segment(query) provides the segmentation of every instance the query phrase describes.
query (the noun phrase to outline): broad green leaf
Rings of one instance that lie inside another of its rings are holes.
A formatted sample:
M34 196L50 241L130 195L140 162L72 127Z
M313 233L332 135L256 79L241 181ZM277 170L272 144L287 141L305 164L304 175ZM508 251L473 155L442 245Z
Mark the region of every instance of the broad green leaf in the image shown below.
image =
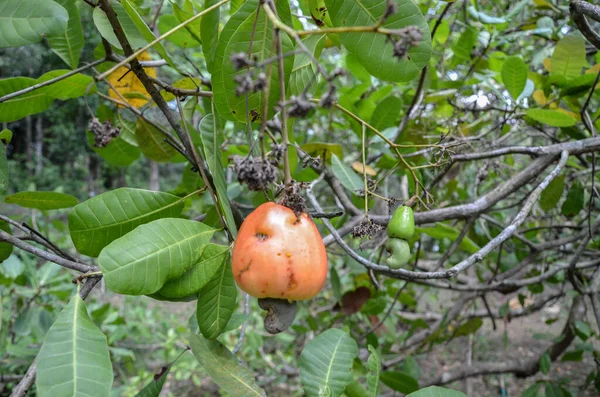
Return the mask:
M458 39L452 47L453 55L454 53L454 63L458 63L471 60L471 55L474 47L477 41L478 30L472 26L467 26L465 30Z
M76 98L83 96L85 93L92 94L96 92L96 87L94 83L94 79L90 76L79 73L42 88L39 91L54 99L65 100ZM36 82L39 83L44 82L63 75L69 72L68 70L53 70L39 77Z
M314 94L317 84L316 77L316 67L306 53L302 52L295 56L293 68L289 80L289 94L297 96L305 91L310 94ZM325 40L325 34L321 35L311 35L304 39L303 42L316 59L319 59Z
M199 259L191 268L187 269L181 277L169 281L158 291L164 298L180 298L192 295L198 295L198 293L213 277L222 266L229 266L227 258L231 247L214 244L209 244L205 246Z
M120 133L119 138L123 139L127 143L138 148L138 144L135 135L136 125L136 121L130 121L124 118L120 112L117 115L117 124L120 128Z
M349 397L370 397L371 395L360 383L356 381L351 381L346 387L343 395Z
M15 255L11 255L1 263L1 270L4 275L9 278L13 280L20 276L25 271L25 267L20 259Z
M29 115L44 112L53 102L54 99L45 94L43 90L37 90L16 97L0 103L0 122L11 122L19 120ZM37 83L36 79L24 77L18 77L14 78L0 79L0 97L29 87Z
M576 334L581 340L586 341L591 335L592 337L593 332L589 324L583 321L576 321L574 324L574 330Z
M352 192L362 189L364 189L364 183L360 176L354 172L354 170L342 162L339 157L333 154L331 168L334 175L339 179L341 183L344 187Z
M545 397L560 397L573 396L569 393L570 394L564 394L561 387L552 383L546 383L544 386Z
M236 358L229 350L216 340L210 340L206 339L200 335L192 335L190 339L190 345L194 355L205 370L216 384L224 391L232 396L241 397L266 397L265 392L257 385L253 375L247 367L239 363Z
M204 285L200 291L197 303L197 310L196 314L199 328L203 336L208 339L215 339L224 331L233 313L236 303L237 290L228 256L225 262L220 267L209 282Z
M440 387L436 386L432 386L425 388L410 394L405 397L468 397L464 393L454 390Z
M435 226L431 227L417 227L416 230L419 233L424 233L433 238L438 239L448 238L452 241L456 240L460 234L460 230L459 230L449 225L439 222ZM467 236L465 236L459 246L461 249L466 251L472 254L476 252L480 249L479 245Z
M87 134L89 144L93 151L97 153L110 165L121 167L129 166L138 159L140 155L140 151L137 147L132 145L127 142L120 136L112 139L109 144L101 148L94 147L94 136L90 131Z
M8 164L6 152L6 145L0 140L0 195L4 195L8 186L9 176Z
M333 328L326 331L308 343L302 351L299 362L300 370L300 378L305 392L308 397L317 397L323 395L339 396L353 379L351 370L353 361L358 356L358 348L355 340L342 330Z
M380 374L381 376L381 359L379 354L373 346L369 345L368 348L370 354L367 363L367 367L369 372L367 374L367 382L369 395L373 397L378 397Z
M579 32L563 37L556 45L551 60L552 69L551 74L563 77L566 79L570 79L579 76L586 62L585 40Z
M539 363L540 371L544 374L548 374L549 371L551 366L551 358L547 351L545 352L540 359Z
M48 331L44 342L38 355L36 381L37 392L40 397L69 397L83 395L93 397L110 397L113 378L113 373L106 336L102 332L94 323L89 316L85 304L79 295L75 294L69 303L61 312L55 322Z
M339 158L343 157L343 149L341 145L332 143L320 142L312 142L301 145L301 149L310 155L315 157L319 156L327 162L330 163L332 154L338 156Z
M227 228L234 239L237 235L237 229L227 194L227 186L223 167L220 154L220 145L218 144L219 136L212 114L207 114L200 122L199 127L202 143L202 148L207 165L212 175L216 190L216 194L219 201L218 205L224 215Z
M375 109L371 117L371 125L378 130L382 131L387 128L397 125L398 122L403 111L402 107L403 103L402 99L397 96L391 95L382 100Z
M532 119L539 122L555 127L567 127L575 125L578 121L573 117L560 111L548 109L531 108L526 111L526 115Z
M381 374L381 381L386 385L392 389L396 391L400 392L404 394L408 394L417 391L419 387L416 379L407 374L400 372L390 371L386 371Z
M579 181L575 180L573 184L568 191L566 199L561 208L561 213L568 217L574 217L583 209L584 205L584 198L585 194L583 185Z
M178 153L175 149L165 141L165 135L158 129L141 118L138 118L136 124L136 139L138 143L138 146L142 153L151 160L162 163L170 160Z
M15 204L25 208L31 208L43 210L50 210L74 207L78 202L77 198L67 194L57 192L37 191L26 191L24 192L19 192L5 197L5 202L11 204Z
M140 392L136 394L136 397L159 397L161 391L171 368L171 364L170 366L163 367L159 374L155 374L154 377Z
M113 241L100 252L98 262L108 288L118 293L132 295L151 294L158 291L167 281L180 277L183 273L197 262L204 245L208 243L215 230L199 222L181 219L164 218L139 226L131 232Z
M134 50L143 47L148 44L148 41L140 34L136 25L130 17L122 4L116 0L110 0L111 5L117 14L118 19L129 42ZM123 49L120 44L104 11L99 7L95 7L93 13L93 20L96 27L104 39L105 39L113 46L119 49Z
M184 199L167 193L130 188L120 188L100 194L77 205L71 210L68 217L70 234L77 251L88 256L97 257L104 247L116 239L125 235L140 225L162 218L176 218L182 213Z
M48 36L60 35L67 29L67 25L69 18L68 12L65 8L53 1L25 0L4 0L0 2L0 27L0 48L13 47L36 43L42 40L43 37Z
M0 262L2 262L9 258L13 251L13 245L7 242L0 242ZM7 233L12 234L11 228L9 224L8 223L4 221L0 221L0 230L1 230Z
M202 44L202 49L206 62L208 72L213 74L215 53L218 41L219 33L220 7L201 17L200 34L203 45ZM217 0L204 0L204 10L219 2ZM231 6L233 9L233 4Z
M472 318L460 325L458 329L454 333L455 338L459 336L464 336L472 334L476 332L480 329L483 324L483 320L480 318Z
M53 0L62 6L67 10L69 17L66 29L64 32L58 35L48 35L48 41L50 48L72 69L78 68L81 52L84 45L84 35L78 8L76 0Z
M120 0L122 6L125 11L143 38L149 43L156 39L156 37L137 12L134 6L130 2L130 0ZM175 68L176 67L171 58L160 42L159 42L152 47L152 48L158 52L165 61L170 65Z
M174 15L180 23L184 22L193 17L195 14L194 8L190 0L185 0L182 8L176 3L172 3ZM201 24L201 19L197 19L192 22L188 23L183 29L195 39L199 43L203 42L200 36Z
M236 91L237 84L234 79L247 73L247 69L236 70L230 58L234 54L243 53L248 54L253 30L254 36L250 57L259 63L272 56L272 49L273 27L262 8L257 19L256 14L259 7L259 0L247 0L228 21L222 31L216 48L212 78L214 101L218 115L232 121L246 121L246 94L237 96ZM265 102L263 91L253 92L248 95L248 109L250 121L260 122L263 113L262 109ZM279 100L279 77L278 68L274 67L271 76L270 86L268 119L274 115L274 109ZM277 13L282 21L288 25L292 25L288 0L281 0L276 2ZM285 84L287 84L294 62L294 56L289 56L284 59ZM293 50L293 43L287 35L281 34L283 52L286 53ZM255 75L261 71L254 68L249 68Z
M512 98L516 100L524 90L527 80L527 76L528 70L527 66L520 56L511 56L506 58L502 67L502 79L506 89L508 91Z
M340 33L339 36L343 45L373 76L385 81L409 81L415 78L421 69L426 66L431 56L431 38L428 25L418 6L411 0L396 0L397 12L387 18L381 27L388 29L399 29L409 26L417 26L421 31L423 37L419 46L411 48L405 58L399 59L393 55L393 45L388 38L381 34L369 33ZM378 0L326 0L325 3L333 25L337 27L366 26L374 26L380 22L386 8L386 2Z
M180 29L165 39L180 47L185 48L192 48L200 46L200 42L195 39L186 29ZM158 21L158 25L157 26L160 33L163 34L170 30L176 26L180 23L175 16L170 14L166 14L161 16Z
M551 210L556 207L563 193L564 187L564 175L559 175L550 182L546 188L542 191L539 202L541 208L546 212Z

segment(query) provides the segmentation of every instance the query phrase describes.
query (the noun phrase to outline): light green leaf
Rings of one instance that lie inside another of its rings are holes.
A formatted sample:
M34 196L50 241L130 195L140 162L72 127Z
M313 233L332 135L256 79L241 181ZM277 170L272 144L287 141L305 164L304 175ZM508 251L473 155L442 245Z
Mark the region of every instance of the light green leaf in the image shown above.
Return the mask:
M90 76L79 73L42 88L38 90L54 99L65 100L76 98L83 96L85 93L92 94L96 92L96 87L94 83L94 79ZM44 82L63 75L69 72L68 70L53 70L41 76L37 79L36 83Z
M197 304L197 310L196 314L199 328L203 336L208 339L215 339L224 331L233 313L236 304L237 288L233 276L229 258L228 256L226 260L208 283L203 286L199 293Z
M363 32L359 33L340 33L339 36L344 46L373 76L386 81L409 81L416 77L421 69L426 65L431 56L431 39L428 25L417 5L410 0L396 0L397 12L387 18L381 27L388 29L399 29L409 26L416 26L421 30L423 37L419 46L410 48L407 58L399 59L393 55L393 44L383 35ZM328 12L334 26L338 27L359 26L372 26L378 24L386 8L386 3L378 0L327 0L326 2Z
M158 292L164 297L171 299L176 299L198 294L198 293L213 277L222 266L229 266L228 258L230 247L214 244L207 244L204 248L198 261L191 267L179 278L168 281Z
M209 242L215 230L199 222L181 219L164 218L139 226L131 232L113 241L101 251L98 260L100 268L103 273L107 287L118 293L133 295L151 294L158 291L167 281L180 277L188 269L196 263L202 251L204 245Z
M575 125L578 121L573 117L557 110L547 109L531 108L526 111L526 115L532 119L539 122L555 127L567 127Z
M353 361L358 356L358 348L355 340L342 330L333 328L326 331L308 343L304 348L300 357L300 377L307 397L316 397L328 392L333 396L339 396L353 379L351 370Z
M513 99L517 99L524 90L527 80L527 76L528 70L527 66L520 56L511 56L506 58L502 67L502 79L506 89Z
M195 39L188 31L184 29L180 29L165 39L180 47L185 48L192 48L200 46L200 42ZM170 14L166 14L161 16L158 21L158 29L161 35L172 29L180 23L176 17Z
M289 81L289 94L297 96L304 92L307 87L311 84L309 89L305 92L312 94L315 92L317 84L315 79L316 73L316 68L309 56L306 53L302 52L295 56L294 62ZM317 60L319 58L324 45L326 36L324 35L310 35L302 41Z
M362 179L348 166L341 161L340 158L333 154L332 159L331 169L335 176L339 179L341 183L344 187L352 192L359 190L364 188L364 183Z
M381 381L386 385L392 389L399 392L404 394L408 394L418 390L418 383L416 379L407 374L400 372L390 371L386 371L381 374Z
M259 8L259 0L247 0L228 21L222 31L216 48L212 81L214 96L214 101L218 115L232 121L246 121L246 95L237 95L235 77L246 74L246 68L237 71L231 60L232 54L243 53L248 54L250 43L250 38L254 29L254 38L250 57L259 63L272 56L272 25L262 9L256 19L256 13ZM250 120L260 122L263 113L262 109L265 102L263 90L248 94L248 109ZM274 109L279 100L279 77L278 68L273 68L271 76L270 87L268 119L274 115ZM277 13L282 21L288 25L292 25L288 0L281 0L276 2ZM285 85L289 78L294 62L294 56L284 58ZM287 35L281 34L283 53L293 51L293 43ZM256 74L262 71L253 67L249 69Z
M170 161L178 152L170 145L164 141L165 135L155 127L141 118L138 118L136 124L136 139L138 143L138 146L142 153L151 160L161 163Z
M31 208L43 210L50 210L74 207L78 202L77 198L67 194L57 192L37 191L27 191L25 192L19 192L5 197L5 202L11 204L15 204L25 208Z
M131 5L130 0L120 0L123 8L143 38L149 43L156 39L156 37L137 12L135 8ZM176 66L167 52L163 47L162 43L159 42L152 47L152 48L157 51L168 64L176 69Z
M472 26L467 26L465 30L460 37L452 47L452 50L454 54L454 60L453 64L459 63L462 61L469 61L471 58L471 54L477 40L478 30Z
M53 51L72 69L76 69L79 64L80 57L84 44L84 39L83 30L79 13L78 7L75 0L53 0L62 6L67 10L69 17L66 29L64 32L58 35L48 35L48 43Z
M386 81L409 81L415 78L421 69L426 66L431 56L431 38L428 25L418 6L411 0L396 0L397 12L387 18L381 27L388 29L399 29L409 26L416 26L421 30L423 37L419 46L410 48L407 58L399 59L393 55L393 44L383 35L363 32L359 33L340 33L339 36L344 47L351 53L355 55L357 59L373 76ZM325 3L333 25L337 27L364 26L374 26L380 22L386 8L386 2L378 0L326 0Z
M9 278L13 280L20 276L23 272L24 274L25 268L21 260L15 255L11 255L11 256L3 261L1 265L2 274Z
M437 222L434 227L417 227L416 229L417 233L423 233L435 239L441 239L446 238L452 241L456 240L460 234L459 230L451 226L441 222ZM465 236L459 246L461 249L466 251L472 254L478 251L480 248L474 241L467 236Z
M16 97L0 103L0 122L11 122L19 120L29 115L44 112L53 102L54 99L45 94L43 90L37 90ZM0 79L0 97L29 87L37 83L35 79L24 77L18 77L14 78Z
M106 337L90 318L86 309L85 304L79 295L75 294L69 303L62 311L48 332L38 356L36 382L37 392L40 397L68 397L84 395L92 397L110 397L113 378L113 374Z
M551 58L551 62L552 68L551 75L560 76L569 79L579 76L586 62L585 39L577 32L564 37L557 43Z
M125 235L140 225L162 218L176 218L182 213L184 199L167 193L129 188L121 188L109 191L89 199L74 207L70 212L68 217L70 234L77 251L88 256L97 257L104 247L116 239Z
M213 73L215 53L218 41L219 33L220 7L201 17L200 33L202 42L203 43L202 48L205 58L208 72L212 74ZM204 10L212 6L218 2L218 0L204 0ZM233 9L233 4L231 6Z
M0 2L0 34L0 48L13 47L40 42L44 36L60 35L66 30L69 17L67 10L60 5L53 1L25 0L4 0Z
M436 386L432 386L425 388L410 394L405 397L468 397L464 393L454 390L440 387Z
M8 129L2 129L4 130L0 131L0 143L7 145L11 142L13 135L12 131Z
M504 18L500 18L491 16L485 13L479 11L473 6L469 6L467 9L470 15L476 20L480 21L481 23L488 24L502 24L507 22Z
M539 203L541 208L546 212L551 210L556 207L562 195L564 188L564 175L559 175L550 182L547 187L543 190L541 194Z
M369 395L373 397L377 397L378 395L380 375L381 373L381 359L379 354L373 346L369 345L368 348L370 354L367 362L367 366L369 371L367 374L367 383L368 387Z
M584 205L584 196L585 194L583 185L579 181L575 180L573 184L568 191L566 199L561 208L561 213L566 216L571 218L575 216L583 209Z
M234 239L237 234L237 229L227 194L227 186L223 167L220 154L219 135L212 114L207 114L200 122L199 127L202 143L202 148L207 165L213 177L213 181L216 188L216 194L219 202L218 205L224 215L227 228Z
M2 262L9 258L13 251L13 245L7 242L0 242L0 262ZM9 224L8 223L4 221L0 221L0 230L1 230L7 233L12 234L11 228Z
M190 344L193 354L215 383L228 394L238 397L266 397L265 392L257 385L253 375L247 367L240 364L232 353L218 341L214 340L209 340L199 335L192 335L190 339Z
M188 20L194 16L195 12L192 4L190 0L186 0L183 4L183 8L176 3L172 3L174 15L179 22L182 23ZM201 24L201 19L197 19L192 22L188 23L183 29L200 44L202 41L200 36Z
M116 0L110 0L111 5L117 14L117 17L127 38L133 49L137 49L145 46L148 42L139 32L136 26L121 3ZM104 11L99 7L95 7L93 13L93 20L96 27L102 36L104 38L113 46L119 49L122 49L120 44Z
M403 102L401 98L391 95L382 100L375 109L371 117L371 125L378 130L382 131L387 128L397 125L398 121L403 110L402 108Z

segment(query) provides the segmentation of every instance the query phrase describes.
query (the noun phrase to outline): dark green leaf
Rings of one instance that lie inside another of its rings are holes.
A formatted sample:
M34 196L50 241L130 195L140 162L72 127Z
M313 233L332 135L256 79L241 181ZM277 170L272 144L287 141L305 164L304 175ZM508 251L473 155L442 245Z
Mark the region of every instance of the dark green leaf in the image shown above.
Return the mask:
M584 188L582 184L577 179L568 191L566 199L561 208L561 213L568 217L573 217L577 215L583 209L584 205Z
M541 194L539 203L541 208L546 212L551 210L556 207L563 193L564 187L564 175L559 175L550 182L547 187L543 190Z
M550 355L546 352L545 352L540 359L539 363L540 367L540 371L544 374L548 374L549 371L551 366L551 359Z
M396 391L400 392L404 394L408 394L417 391L419 387L417 380L412 377L411 376L401 372L390 371L386 371L381 374L381 381L386 385L392 389Z

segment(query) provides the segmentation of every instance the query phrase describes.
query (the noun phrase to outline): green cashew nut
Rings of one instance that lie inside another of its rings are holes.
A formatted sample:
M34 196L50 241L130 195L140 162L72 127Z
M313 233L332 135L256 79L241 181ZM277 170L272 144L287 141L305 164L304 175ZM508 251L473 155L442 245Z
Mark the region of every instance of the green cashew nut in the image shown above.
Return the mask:
M406 240L394 238L389 238L385 245L386 249L390 252L390 256L387 258L386 262L389 268L396 269L400 268L408 263L411 256L410 247Z
M389 222L387 229L388 235L391 238L408 239L412 237L415 231L414 214L412 208L405 206L401 206L397 208Z

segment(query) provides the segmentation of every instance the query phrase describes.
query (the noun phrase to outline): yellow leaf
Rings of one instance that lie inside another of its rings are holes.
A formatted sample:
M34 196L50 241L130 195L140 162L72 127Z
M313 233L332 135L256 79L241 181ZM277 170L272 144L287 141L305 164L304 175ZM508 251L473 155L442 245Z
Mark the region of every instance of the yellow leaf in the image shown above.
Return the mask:
M361 174L365 173L370 176L375 176L378 174L377 173L371 166L367 165L366 167L360 162L353 162L352 167L355 171Z
M534 0L534 4L535 2L536 6L541 7L553 8L552 4L550 3L546 0Z
M600 72L600 63L594 65L588 69L587 69L585 73L588 74L596 74Z
M580 121L581 121L581 119L580 115L571 111L562 108L558 108L555 110L565 114L566 114Z
M558 104L555 102L553 102L549 104L549 108L552 109L556 109L558 108Z
M537 90L532 94L533 98L540 106L544 106L546 105L548 101L543 91L544 90Z
M551 59L549 58L544 58L543 63L543 64L545 68L548 72L551 72Z
M108 79L109 83L116 89L116 93L111 87L108 93L111 98L122 101L121 96L123 96L126 102L135 107L139 108L147 104L150 98L150 96L142 83L129 68L124 66L120 67L111 74ZM156 68L144 68L144 71L150 76L156 78ZM139 61L151 60L151 58L148 52L144 52L138 58ZM142 94L146 98L140 98L139 95L130 95L128 94Z

